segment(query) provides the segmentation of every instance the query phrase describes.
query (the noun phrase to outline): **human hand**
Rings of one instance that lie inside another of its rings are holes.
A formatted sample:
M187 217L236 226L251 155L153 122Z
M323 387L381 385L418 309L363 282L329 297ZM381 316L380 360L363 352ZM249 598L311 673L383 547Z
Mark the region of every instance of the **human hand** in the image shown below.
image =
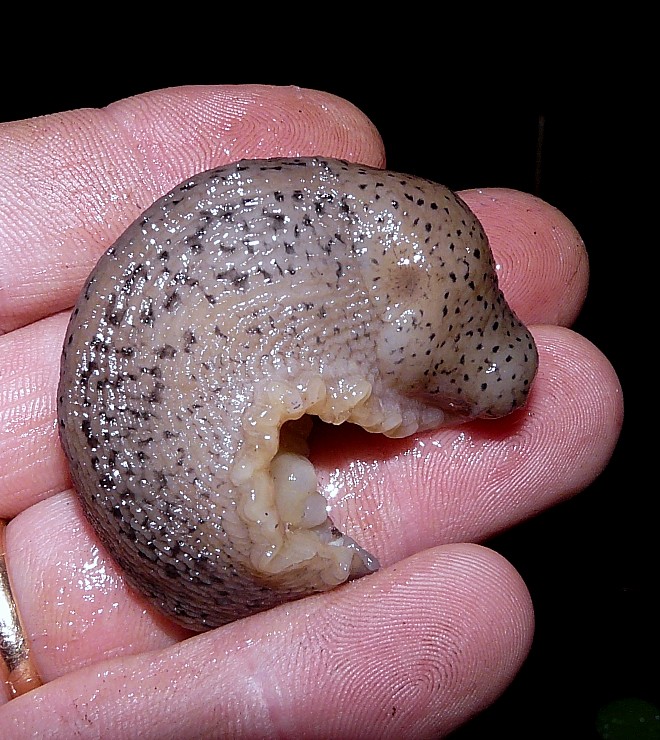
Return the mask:
M71 491L54 419L59 357L70 306L97 258L149 203L190 174L243 157L322 154L384 166L382 143L372 126L348 103L321 93L279 88L175 88L121 101L102 111L78 111L3 125L0 192L7 194L0 211L0 338L0 517L13 519L7 527L7 566L43 686L0 708L0 737L96 735L122 737L270 736L334 737L442 736L493 701L512 679L527 654L534 621L527 591L514 570L494 552L474 544L583 489L603 469L616 442L621 418L621 396L614 372L596 348L566 328L576 317L585 294L588 270L583 244L571 225L554 209L529 195L501 190L470 191L461 194L482 221L499 264L501 285L510 304L534 333L540 352L540 370L526 409L510 417L393 441L354 429L325 429L313 446L312 457L336 522L381 560L382 571L331 592L286 605L196 637L167 622L128 589L92 534Z

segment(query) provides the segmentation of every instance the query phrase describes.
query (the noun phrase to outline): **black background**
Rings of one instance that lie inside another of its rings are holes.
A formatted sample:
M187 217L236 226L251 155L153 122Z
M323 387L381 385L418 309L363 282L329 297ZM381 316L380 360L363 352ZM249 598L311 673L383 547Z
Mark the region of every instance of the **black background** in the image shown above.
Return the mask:
M648 113L641 101L610 82L587 72L571 79L570 96L558 93L559 85L544 85L542 91L528 79L512 80L506 68L488 66L466 73L450 62L439 69L402 69L397 55L382 74L374 75L370 64L344 69L336 62L256 65L239 73L223 71L222 58L214 72L203 71L191 52L188 65L150 62L149 54L120 63L104 61L102 50L97 57L55 56L41 60L38 71L14 77L4 94L2 119L11 120L78 107L101 106L125 96L165 86L193 83L245 83L292 84L326 90L349 99L370 117L385 140L389 167L439 180L454 189L498 185L533 192L560 209L574 222L586 242L591 264L591 290L576 328L606 353L622 380L627 415L620 442L606 471L586 492L487 543L511 561L526 580L535 606L538 627L530 657L508 691L490 708L454 734L461 740L490 737L523 738L535 737L598 738L595 726L597 712L611 701L635 696L660 706L658 610L651 602L658 589L657 524L650 503L657 494L657 483L642 483L643 456L637 400L645 392L645 410L649 405L644 368L648 367L654 321L643 313L644 302L654 290L654 265L643 260L655 249L654 214L643 211L639 159L646 156L643 129Z

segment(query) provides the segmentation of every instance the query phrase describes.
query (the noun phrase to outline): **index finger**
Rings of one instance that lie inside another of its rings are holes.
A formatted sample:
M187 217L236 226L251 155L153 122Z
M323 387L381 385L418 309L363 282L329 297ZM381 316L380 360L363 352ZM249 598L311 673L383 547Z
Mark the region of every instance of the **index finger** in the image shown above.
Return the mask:
M237 157L314 152L383 166L383 144L369 120L348 102L320 92L290 88L242 87L189 87L155 92L121 101L102 111L83 110L5 125L0 143L7 166L0 174L0 186L11 171L18 204L1 211L0 217L0 287L0 330L33 323L0 339L0 419L7 420L0 428L0 512L9 517L36 501L65 489L70 484L55 425L55 390L66 318L64 314L36 320L72 304L87 274L105 247L159 194L192 173ZM483 222L499 264L501 284L511 305L525 323L569 323L582 303L587 274L583 242L564 215L542 201L522 193L488 190L461 193ZM35 235L27 249L27 234Z
M370 120L349 102L326 93L292 87L246 86L175 87L121 100L101 110L84 109L0 125L0 191L7 194L7 203L0 211L0 333L28 324L72 305L83 282L100 255L151 202L190 175L241 158L319 154L381 167L384 163L383 143Z

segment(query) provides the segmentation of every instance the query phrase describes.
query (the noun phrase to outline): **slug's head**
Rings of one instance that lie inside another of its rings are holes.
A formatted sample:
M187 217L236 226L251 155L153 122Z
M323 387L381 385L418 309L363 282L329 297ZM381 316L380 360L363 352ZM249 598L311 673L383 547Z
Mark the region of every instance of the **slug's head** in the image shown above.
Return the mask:
M531 335L509 307L500 291L488 241L479 222L463 202L447 190L451 198L442 220L422 222L422 230L403 230L381 241L385 248L374 263L370 281L372 302L381 306L382 332L378 339L378 360L381 374L386 384L430 406L442 408L448 421L502 417L524 404L537 368L537 351Z

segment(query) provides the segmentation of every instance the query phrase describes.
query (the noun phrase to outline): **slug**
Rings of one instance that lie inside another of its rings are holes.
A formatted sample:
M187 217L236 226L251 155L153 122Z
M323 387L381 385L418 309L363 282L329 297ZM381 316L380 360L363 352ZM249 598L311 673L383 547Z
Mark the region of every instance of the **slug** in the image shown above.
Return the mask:
M202 631L376 571L378 560L332 524L305 444L313 416L331 425L349 422L390 437L400 437L469 419L501 417L524 404L536 371L537 353L532 338L500 293L488 241L478 220L455 193L429 180L318 157L242 161L192 176L148 208L99 260L75 305L65 338L58 395L58 427L73 481L88 520L131 584L165 614L186 627Z

